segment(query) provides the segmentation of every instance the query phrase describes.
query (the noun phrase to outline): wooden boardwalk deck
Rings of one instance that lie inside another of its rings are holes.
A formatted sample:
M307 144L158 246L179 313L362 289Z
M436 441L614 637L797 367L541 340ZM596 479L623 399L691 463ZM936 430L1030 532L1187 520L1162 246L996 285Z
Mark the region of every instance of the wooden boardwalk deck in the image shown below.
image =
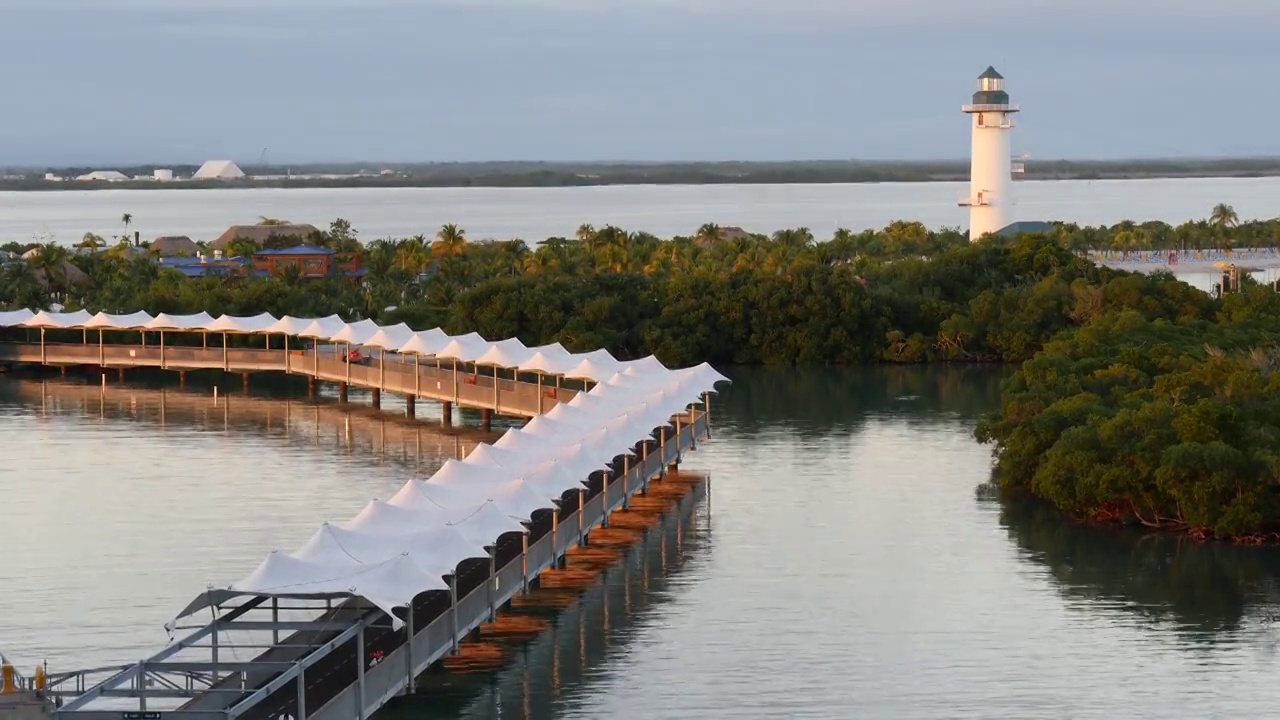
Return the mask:
M177 371L196 370L219 370L232 373L283 372L350 387L386 392L517 417L533 417L571 399L578 391L556 386L554 380L513 379L511 370L499 370L496 380L492 368L455 367L450 360L437 365L433 360L401 355L367 359L364 364L347 363L343 357L315 350L257 349L37 343L0 343L0 363L20 363L59 367L86 365L111 369L154 368Z

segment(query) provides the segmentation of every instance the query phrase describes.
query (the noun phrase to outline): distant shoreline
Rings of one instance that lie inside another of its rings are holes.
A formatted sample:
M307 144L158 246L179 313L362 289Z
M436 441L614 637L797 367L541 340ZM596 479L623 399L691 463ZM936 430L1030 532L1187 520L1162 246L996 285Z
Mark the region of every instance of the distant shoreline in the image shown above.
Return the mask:
M0 179L0 191L57 192L61 191L146 189L153 190L281 188L482 188L586 187L624 185L817 184L967 182L969 161L904 162L817 161L777 163L559 163L319 164L292 166L243 166L247 179L161 182L150 180L109 181L43 180L45 170L9 170L10 177ZM1280 177L1280 157L1198 160L1026 161L1020 181L1070 180L1111 180ZM48 168L48 172L70 178L98 169L117 169L129 176L148 175L157 167L167 167L180 176L192 174L196 167L143 165L132 167L102 168Z

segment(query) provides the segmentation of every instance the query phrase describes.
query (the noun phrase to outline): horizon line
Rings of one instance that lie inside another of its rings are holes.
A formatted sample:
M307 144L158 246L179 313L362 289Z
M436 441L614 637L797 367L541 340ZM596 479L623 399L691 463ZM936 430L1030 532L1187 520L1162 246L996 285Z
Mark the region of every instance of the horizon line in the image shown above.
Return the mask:
M641 166L751 165L765 166L825 164L899 165L962 164L971 162L969 157L914 159L823 158L780 160L636 160L614 159L588 160L531 160L527 159L483 160L316 160L259 163L229 159L239 165L251 167L302 167L350 165L385 166L468 166L505 165L588 166L618 167ZM1074 157L1044 158L1025 157L1024 163L1081 163L1085 164L1251 162L1280 161L1280 154L1257 154L1252 155L1155 156L1112 158ZM198 161L152 162L114 162L17 163L4 166L9 170L43 170L47 168L118 167L200 166L214 158Z

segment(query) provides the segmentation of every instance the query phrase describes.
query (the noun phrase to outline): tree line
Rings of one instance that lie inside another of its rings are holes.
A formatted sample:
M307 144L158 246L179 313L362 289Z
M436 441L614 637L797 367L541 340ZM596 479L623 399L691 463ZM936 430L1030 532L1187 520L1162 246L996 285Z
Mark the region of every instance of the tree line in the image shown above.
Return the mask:
M980 423L976 437L995 446L997 478L1003 487L1042 496L1063 511L1085 517L1188 532L1201 537L1234 538L1253 542L1280 537L1280 433L1280 296L1254 285L1221 300L1190 304L1155 298L1138 307L1109 308L1092 322L1049 342L1037 355L1023 364L1003 388L1001 409Z
M817 365L866 363L997 362L1020 364L1001 391L1001 409L981 421L975 435L994 447L996 479L1004 489L1042 497L1064 512L1084 517L1256 542L1280 533L1280 294L1245 277L1239 291L1214 298L1164 272L1132 273L1097 264L1088 250L1129 245L1131 237L1178 239L1204 247L1276 247L1280 220L1239 222L1229 207L1219 206L1208 220L1172 227L1124 223L1104 229L1058 226L1044 234L970 241L956 229L930 231L918 223L898 222L878 231L840 232L820 243L803 227L761 236L708 224L689 237L666 239L613 227L582 226L574 238L551 238L532 249L522 241L470 242L463 228L446 224L436 235L360 242L351 224L338 220L312 242L359 254L368 272L359 282L338 276L307 280L294 271L266 277L240 275L188 278L123 245L78 253L50 244L0 270L0 308L62 306L114 312L336 315L499 338L517 337L529 345L558 342L575 351L606 348L622 359L655 354L666 364ZM237 240L236 252L252 252L256 244ZM294 244L297 239L273 238L266 245Z
M1044 235L988 239L973 244L957 228L931 231L918 222L896 222L878 231L840 231L821 242L806 228L783 229L765 237L707 223L690 236L667 239L614 227L581 226L573 238L550 238L533 248L521 240L470 242L463 228L446 224L435 235L361 242L349 222L337 220L310 241L342 252L358 252L367 273L359 283L339 276L308 280L289 270L269 277L232 275L189 278L122 244L104 250L90 237L81 252L51 244L36 247L26 262L7 262L0 272L0 307L46 307L54 301L69 309L182 313L205 310L215 314L338 315L461 333L474 331L491 338L517 337L531 345L558 341L575 351L604 347L622 358L654 354L668 364L824 365L875 362L1020 362L1030 358L1056 333L1091 322L1104 308L1141 307L1156 301L1196 307L1210 301L1205 295L1169 277L1139 275L1098 267L1079 250L1083 236L1096 247L1128 242L1134 231L1125 223L1105 230L1059 225ZM1238 239L1257 246L1269 226L1280 232L1280 220L1239 223L1224 205L1210 220L1175 227L1207 247ZM252 240L236 240L231 252L247 255L260 247ZM296 244L297 238L271 238L268 248Z

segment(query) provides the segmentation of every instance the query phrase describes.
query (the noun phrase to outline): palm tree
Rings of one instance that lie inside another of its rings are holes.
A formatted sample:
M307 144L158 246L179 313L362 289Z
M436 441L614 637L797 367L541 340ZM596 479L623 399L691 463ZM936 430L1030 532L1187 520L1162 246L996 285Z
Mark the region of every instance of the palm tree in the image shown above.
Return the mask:
M279 219L266 216L259 216L258 222L257 224L261 226L273 226L290 224L289 221Z
M1224 203L1220 203L1214 206L1210 216L1210 223L1221 230L1237 226L1239 222L1238 216L1235 210L1229 205Z
M1234 244L1228 234L1228 230L1238 224L1238 215L1231 206L1224 203L1219 203L1213 209L1210 216L1210 223L1213 227L1217 236L1218 246L1226 250L1228 257L1231 257Z
M467 243L465 236L465 231L452 222L442 226L431 246L432 254L439 258L461 255L465 250Z
M50 300L49 292L42 284L31 266L26 263L11 263L0 267L0 296L6 299L10 308L33 308L46 306ZM4 307L5 302L0 300L0 307Z
M717 224L708 222L702 225L697 231L694 237L695 242L701 247L709 249L714 246L722 239L721 229Z
M420 234L401 241L398 245L396 252L397 262L402 269L417 274L422 273L431 262L431 256L428 248L429 244L425 236Z
M67 290L69 282L67 269L70 253L66 248L51 242L40 246L28 263L37 277L42 278L50 293L56 299L60 299Z
M525 265L525 261L530 255L529 247L523 240L517 238L502 242L495 257L495 268L499 273L517 275Z
M122 215L121 220L124 226L124 235L127 240L129 233L129 228L133 220L132 214L127 212Z

